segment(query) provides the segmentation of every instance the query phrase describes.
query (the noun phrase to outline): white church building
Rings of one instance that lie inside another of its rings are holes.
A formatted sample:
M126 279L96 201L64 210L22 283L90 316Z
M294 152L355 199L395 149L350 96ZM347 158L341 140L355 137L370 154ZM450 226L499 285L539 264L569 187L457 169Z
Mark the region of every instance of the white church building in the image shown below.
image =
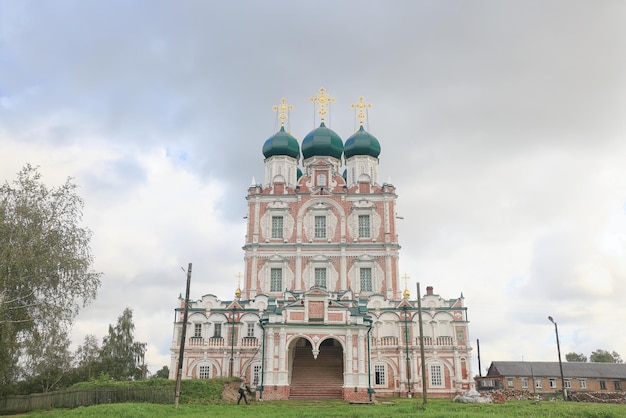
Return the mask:
M306 135L300 144L284 127L290 107L284 99L276 108L282 123L280 130L262 145L266 171L263 183L250 185L246 199L248 205L244 255L243 289L237 289L233 300L222 300L210 293L190 302L182 370L184 380L228 376L245 376L261 400L302 399L343 399L356 402L370 402L377 396L421 396L424 374L428 397L451 397L473 387L467 312L463 296L447 299L437 294L428 286L420 301L423 336L420 332L418 301L400 284L398 232L396 226L396 188L379 180L380 142L362 127L368 106L361 97L354 105L361 127L344 142L324 121L331 98L323 88L313 97L322 123ZM171 378L175 378L181 341L184 301L181 297L176 312L171 353ZM426 365L422 370L421 351Z

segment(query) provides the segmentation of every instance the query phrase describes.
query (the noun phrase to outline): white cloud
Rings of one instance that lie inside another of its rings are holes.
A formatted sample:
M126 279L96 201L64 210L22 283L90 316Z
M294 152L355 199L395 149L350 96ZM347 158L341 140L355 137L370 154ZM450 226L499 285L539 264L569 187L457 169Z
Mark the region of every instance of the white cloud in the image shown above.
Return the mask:
M402 273L411 276L411 292L416 281L449 299L463 292L469 309L471 338L480 338L484 368L491 360L554 360L554 333L548 314L558 320L564 350L589 353L599 347L626 355L626 338L617 332L626 313L621 297L626 289L626 170L622 161L626 151L626 58L622 50L626 5L616 1L599 7L586 1L552 2L401 2L392 7L381 3L343 2L320 8L318 2L223 3L111 2L43 2L34 8L24 2L4 2L0 22L0 177L11 180L26 161L39 166L46 181L57 185L74 176L86 203L84 221L92 230L96 269L106 273L97 301L81 313L74 332L78 343L86 332L100 335L128 305L134 309L138 337L148 342L150 367L155 370L168 363L173 313L178 295L184 291L186 263L193 261L192 298L211 293L230 299L243 264L245 194L251 178L263 178L261 146L277 128L271 108L283 96L296 106L289 123L294 134L301 139L314 127L309 98L322 86L336 98L328 124L345 139L356 129L350 105L361 95L373 103L368 128L382 143L380 178L391 178L397 188Z

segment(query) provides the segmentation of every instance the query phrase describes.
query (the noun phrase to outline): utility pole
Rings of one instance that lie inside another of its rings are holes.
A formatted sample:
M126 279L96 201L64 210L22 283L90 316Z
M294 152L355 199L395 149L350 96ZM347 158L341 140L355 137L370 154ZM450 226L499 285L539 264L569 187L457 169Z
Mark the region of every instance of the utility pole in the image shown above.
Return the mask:
M192 269L192 263L189 263L188 266L187 277L186 290L186 294L184 304L184 309L181 340L176 378L175 392L174 407L178 408L179 401L180 395L180 390L182 374L184 351L186 336L186 329L188 317L189 303L190 284Z
M427 390L426 385L427 381L426 376L425 359L424 340L423 331L422 314L421 299L420 284L421 283L417 282L417 291L418 313L419 322L420 342L420 349L421 361L422 377L423 399L423 404L426 405L427 403Z

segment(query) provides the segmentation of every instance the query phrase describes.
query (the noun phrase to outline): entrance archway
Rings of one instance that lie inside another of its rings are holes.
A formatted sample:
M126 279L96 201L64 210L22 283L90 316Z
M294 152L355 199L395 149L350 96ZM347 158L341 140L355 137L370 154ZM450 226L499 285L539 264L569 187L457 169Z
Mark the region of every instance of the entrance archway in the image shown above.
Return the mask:
M290 399L342 399L342 391L344 379L343 348L339 342L331 338L322 341L319 347L319 352L315 353L310 341L305 338L299 338L290 345L289 352Z

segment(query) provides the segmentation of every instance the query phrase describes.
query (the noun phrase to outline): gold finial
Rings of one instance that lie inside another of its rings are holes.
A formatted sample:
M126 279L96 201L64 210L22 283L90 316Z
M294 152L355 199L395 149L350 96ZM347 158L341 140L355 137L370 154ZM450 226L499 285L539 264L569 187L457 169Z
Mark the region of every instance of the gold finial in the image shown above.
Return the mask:
M410 292L408 289L408 280L410 277L405 273L402 277L405 281L405 289L403 293L403 297L404 299L408 299L410 296Z
M286 98L282 98L279 105L276 105L272 107L273 110L278 112L278 117L281 121L281 126L284 126L285 122L285 121L288 117L288 113L289 111L294 109L294 105L288 105L287 102Z
M242 291L240 288L240 280L242 276L242 275L239 271L236 276L238 279L238 286L235 292L235 294L236 298L240 298L242 293Z
M325 115L327 114L327 108L330 104L335 102L335 98L331 97L325 90L324 88L321 88L316 96L310 98L310 101L318 105L318 113L321 117L321 122L323 123L325 119Z
M367 117L366 113L366 109L368 109L372 107L373 106L369 103L365 103L364 101L364 97L362 96L361 95L358 99L358 103L351 104L351 108L354 109L358 109L357 114L357 118L358 118L360 122L360 126L363 126L364 121Z

